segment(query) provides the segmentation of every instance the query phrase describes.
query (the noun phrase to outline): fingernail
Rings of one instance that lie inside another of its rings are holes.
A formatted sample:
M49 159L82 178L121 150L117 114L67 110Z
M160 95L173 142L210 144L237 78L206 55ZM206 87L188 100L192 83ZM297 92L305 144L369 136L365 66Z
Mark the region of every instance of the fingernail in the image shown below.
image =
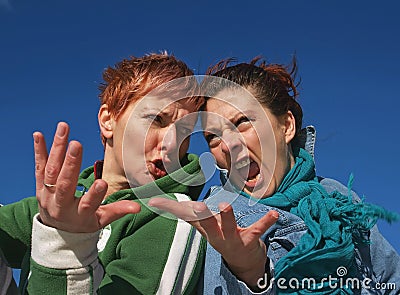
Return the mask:
M105 191L106 187L102 182L97 182L94 184L94 188L97 193L103 193Z
M196 213L200 213L204 211L206 210L204 209L206 209L204 205L200 203L195 203L193 206L193 211Z
M76 144L70 143L69 146L68 151L70 156L73 157L77 157L79 153L79 150Z
M219 203L218 207L221 212L225 212L229 211L230 205L231 204L224 202L220 202L222 203Z
M272 211L272 217L273 217L277 219L279 218L279 213L276 211Z
M33 133L33 138L35 143L39 143L39 136L35 133L37 132Z
M66 127L64 124L60 123L59 123L57 127L56 134L59 137L63 137L66 133L67 128Z

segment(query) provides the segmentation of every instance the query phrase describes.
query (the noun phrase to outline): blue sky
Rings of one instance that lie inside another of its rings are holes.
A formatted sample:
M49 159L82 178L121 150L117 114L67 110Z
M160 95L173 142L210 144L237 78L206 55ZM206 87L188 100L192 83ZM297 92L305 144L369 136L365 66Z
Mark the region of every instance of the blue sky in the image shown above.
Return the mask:
M0 150L1 169L0 174L1 191L0 203L9 203L34 194L34 172L32 132L41 130L50 141L58 121L67 121L71 127L71 138L80 141L84 147L83 166L88 166L102 157L102 147L96 117L99 104L97 94L103 68L131 55L139 56L146 53L167 50L186 62L198 74L203 74L208 66L223 58L235 57L240 61L247 61L257 55L262 55L270 62L289 63L293 54L297 56L301 81L299 101L304 108L304 124L313 124L317 129L316 162L318 175L337 179L346 184L351 172L355 178L353 188L368 201L400 213L398 181L399 158L397 154L400 149L398 109L400 105L400 96L397 87L400 77L399 4L395 1L285 1L143 1L48 1L0 0L0 88L2 139ZM390 225L383 222L378 224L383 234L399 252L400 248L400 222Z

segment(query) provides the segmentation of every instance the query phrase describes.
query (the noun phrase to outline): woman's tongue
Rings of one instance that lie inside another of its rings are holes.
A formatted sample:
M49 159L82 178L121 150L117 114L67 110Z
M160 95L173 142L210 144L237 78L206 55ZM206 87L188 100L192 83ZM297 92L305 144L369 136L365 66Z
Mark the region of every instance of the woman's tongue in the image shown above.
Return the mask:
M256 181L257 180L256 178L258 174L259 176L260 170L260 169L257 163L253 161L251 161L250 164L238 169L238 171L241 177L248 182Z

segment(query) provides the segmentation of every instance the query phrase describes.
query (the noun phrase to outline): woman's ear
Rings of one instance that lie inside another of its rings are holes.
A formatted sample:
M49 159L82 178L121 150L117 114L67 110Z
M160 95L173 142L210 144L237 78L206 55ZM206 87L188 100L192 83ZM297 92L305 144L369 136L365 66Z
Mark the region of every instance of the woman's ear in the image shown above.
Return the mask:
M286 144L289 144L295 136L296 132L296 121L294 116L292 112L290 110L283 116L284 120L284 128L285 138Z
M113 126L114 120L110 112L107 104L103 104L100 108L98 114L98 120L101 133L104 138L108 139L112 138L113 134Z

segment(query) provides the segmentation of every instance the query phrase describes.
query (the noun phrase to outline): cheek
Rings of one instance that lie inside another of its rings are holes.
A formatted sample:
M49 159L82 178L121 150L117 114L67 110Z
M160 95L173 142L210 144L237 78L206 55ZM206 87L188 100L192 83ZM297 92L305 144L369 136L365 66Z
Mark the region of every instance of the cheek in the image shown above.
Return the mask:
M150 131L145 135L144 150L146 154L155 150L156 150L159 143L159 137L158 137L156 132L152 131Z
M218 166L218 167L226 169L228 168L227 165L228 167L227 161L225 157L225 153L222 152L220 146L213 148L210 149L210 151L213 155Z
M277 136L276 139L276 151L275 162L274 177L276 184L276 186L279 186L290 169L290 163L288 155L288 146L285 141L285 138L281 136Z
M136 135L130 134L132 135L129 135L125 136L122 149L123 149L123 158L125 166L126 167L133 167L130 165L138 165L140 161L141 162L143 161L145 148L145 143L142 141L138 139L140 138Z
M254 155L260 159L261 159L261 152L264 148L261 145L259 135L256 131L256 130L252 128L245 132L241 133L243 144L244 142L244 148L251 152Z

